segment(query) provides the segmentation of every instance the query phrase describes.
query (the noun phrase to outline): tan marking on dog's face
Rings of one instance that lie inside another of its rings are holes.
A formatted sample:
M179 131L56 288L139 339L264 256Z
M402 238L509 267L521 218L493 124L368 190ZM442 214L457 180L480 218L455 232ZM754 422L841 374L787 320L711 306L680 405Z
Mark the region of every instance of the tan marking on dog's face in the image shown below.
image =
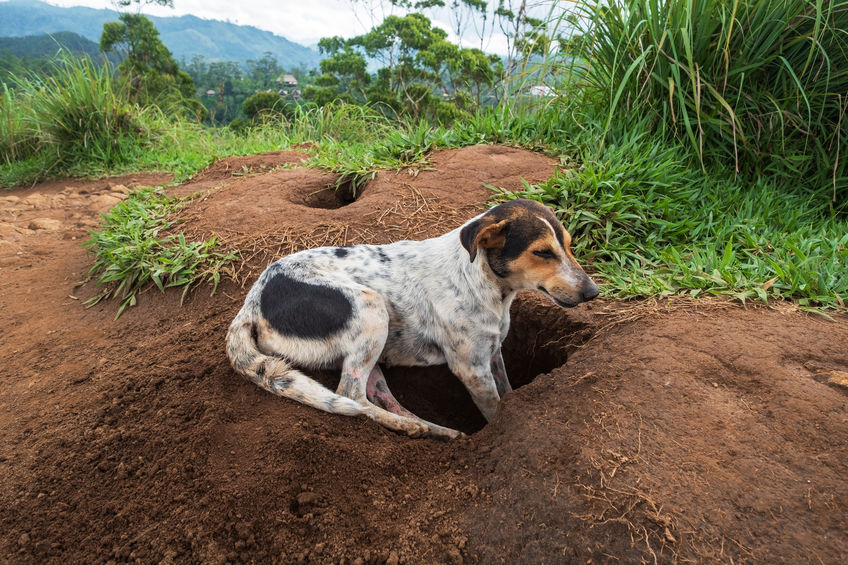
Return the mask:
M578 264L570 249L572 239L570 234L564 229L551 210L537 202L521 200L511 202L507 210L499 210L503 205L492 209L493 220L507 223L505 242L499 248L490 250L489 259L494 272L505 279L513 289L537 289L547 294L560 306L573 306L597 296L597 287Z

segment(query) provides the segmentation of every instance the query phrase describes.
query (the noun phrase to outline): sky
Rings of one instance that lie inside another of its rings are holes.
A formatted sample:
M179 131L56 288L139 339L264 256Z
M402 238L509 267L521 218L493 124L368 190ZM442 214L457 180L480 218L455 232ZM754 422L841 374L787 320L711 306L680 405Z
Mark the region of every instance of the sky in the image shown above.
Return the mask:
M142 9L143 13L160 16L177 16L191 14L202 18L226 21L242 25L250 25L276 34L305 45L315 45L320 38L338 35L347 38L362 34L381 21L393 8L387 0L174 0L174 9L149 4ZM113 8L112 0L44 0L50 4L61 6L85 6L95 8ZM427 14L435 25L447 31L451 40L459 44L458 38L451 32L452 26L450 12L443 9L440 13L428 12ZM488 52L502 54L506 53L506 40L499 34L492 34L483 43L483 49ZM463 37L462 44L467 47L481 47L479 35L472 30ZM529 4L550 4L550 0L535 0ZM547 8L537 6L536 10L547 12ZM490 0L489 4L496 4L496 0Z

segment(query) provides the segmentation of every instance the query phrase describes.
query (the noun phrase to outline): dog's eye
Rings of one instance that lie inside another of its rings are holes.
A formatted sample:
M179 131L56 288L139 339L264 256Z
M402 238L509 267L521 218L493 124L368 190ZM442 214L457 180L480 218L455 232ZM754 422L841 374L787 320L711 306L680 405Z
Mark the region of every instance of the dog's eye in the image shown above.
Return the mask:
M555 259L556 257L552 250L548 249L540 250L533 251L533 254L539 257L546 259Z

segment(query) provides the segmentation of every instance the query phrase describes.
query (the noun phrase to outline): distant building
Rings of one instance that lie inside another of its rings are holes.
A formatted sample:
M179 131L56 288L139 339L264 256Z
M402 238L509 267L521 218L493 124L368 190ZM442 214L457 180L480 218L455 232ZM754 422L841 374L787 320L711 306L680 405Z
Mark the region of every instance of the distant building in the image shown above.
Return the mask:
M290 74L284 74L283 76L276 79L276 82L281 84L283 87L292 88L297 87L298 82L294 76Z
M211 89L210 89L206 91L206 95L211 97L216 95L217 93L215 90Z
M529 88L529 92L532 96L545 97L554 96L555 94L554 90L550 87L545 85L537 85Z

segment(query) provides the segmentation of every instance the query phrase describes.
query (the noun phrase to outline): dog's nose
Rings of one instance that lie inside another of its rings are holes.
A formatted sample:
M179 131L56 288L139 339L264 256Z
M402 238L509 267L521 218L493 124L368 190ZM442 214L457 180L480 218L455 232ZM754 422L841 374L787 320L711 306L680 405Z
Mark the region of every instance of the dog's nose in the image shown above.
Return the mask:
M592 281L588 279L588 282L582 287L581 292L583 301L590 301L598 296L599 292L598 286Z

